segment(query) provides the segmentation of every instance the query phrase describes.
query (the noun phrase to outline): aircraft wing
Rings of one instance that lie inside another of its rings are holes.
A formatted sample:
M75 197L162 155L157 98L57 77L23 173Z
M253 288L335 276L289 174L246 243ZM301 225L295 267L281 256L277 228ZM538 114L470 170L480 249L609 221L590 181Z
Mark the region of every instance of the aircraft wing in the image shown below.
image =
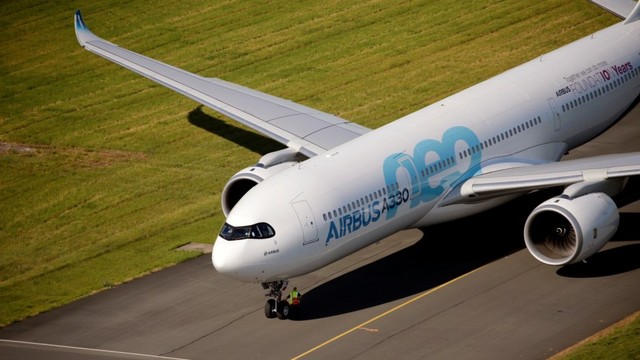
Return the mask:
M524 193L538 189L569 185L584 182L599 182L612 179L640 175L640 152L606 155L534 165L526 165L474 176L462 183L448 194L440 206L461 203L469 203L510 194Z
M619 17L625 20L632 11L637 4L637 2L633 0L590 0L595 4L601 7Z
M370 129L329 114L280 98L215 78L206 78L166 64L122 48L94 35L84 23L81 13L77 11L75 15L75 30L78 41L85 49L150 79L211 108L309 157L319 154L368 132Z

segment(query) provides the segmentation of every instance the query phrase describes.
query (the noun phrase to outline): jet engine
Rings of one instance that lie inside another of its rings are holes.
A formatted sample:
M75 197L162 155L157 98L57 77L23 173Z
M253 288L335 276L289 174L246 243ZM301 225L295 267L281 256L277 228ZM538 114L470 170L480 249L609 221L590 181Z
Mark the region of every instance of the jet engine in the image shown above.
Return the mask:
M573 198L564 194L547 200L534 209L525 223L524 234L526 246L532 255L541 262L551 265L562 265L575 263L583 260L595 254L611 239L617 230L619 222L619 215L617 206L609 196L601 192L596 192Z
M296 165L306 157L301 154L289 148L270 153L263 156L256 165L244 169L232 176L225 186L222 193L221 200L223 213L227 216L231 210L249 190L259 183L272 176L288 168Z

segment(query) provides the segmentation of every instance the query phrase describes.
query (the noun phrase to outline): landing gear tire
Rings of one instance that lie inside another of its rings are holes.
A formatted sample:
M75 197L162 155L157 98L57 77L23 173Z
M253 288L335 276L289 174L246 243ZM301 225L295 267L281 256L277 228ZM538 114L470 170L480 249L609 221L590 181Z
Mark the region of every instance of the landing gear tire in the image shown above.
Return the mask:
M268 318L275 318L277 315L275 309L275 307L276 303L274 299L270 299L266 302L264 310L265 312L265 316Z
M287 319L289 315L290 311L289 303L286 301L282 301L278 304L277 313L277 317L282 320Z
M278 281L269 282L261 284L264 290L270 291L264 296L272 297L266 303L264 308L266 317L269 318L273 318L277 316L280 319L287 319L291 310L288 301L282 299L283 292L286 288L289 280L280 280Z

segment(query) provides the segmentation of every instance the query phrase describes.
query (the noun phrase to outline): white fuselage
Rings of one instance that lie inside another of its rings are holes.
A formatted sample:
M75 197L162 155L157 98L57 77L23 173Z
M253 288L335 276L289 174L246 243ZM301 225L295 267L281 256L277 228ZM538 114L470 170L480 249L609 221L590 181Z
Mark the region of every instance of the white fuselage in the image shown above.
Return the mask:
M246 194L229 213L227 223L237 226L268 222L275 231L275 237L264 239L225 240L219 237L215 243L212 258L217 271L244 281L266 282L286 279L313 271L400 230L429 225L467 216L497 205L509 199L505 197L479 203L439 206L452 189L473 175L495 171L506 167L557 161L569 150L593 138L611 126L629 108L640 93L640 20L627 25L617 24L508 71L281 172L257 185Z

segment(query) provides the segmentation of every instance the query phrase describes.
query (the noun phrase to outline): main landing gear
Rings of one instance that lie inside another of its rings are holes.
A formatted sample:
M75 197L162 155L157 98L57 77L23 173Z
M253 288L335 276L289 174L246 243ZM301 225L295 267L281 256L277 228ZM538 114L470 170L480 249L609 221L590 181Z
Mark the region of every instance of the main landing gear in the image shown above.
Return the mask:
M282 280L284 281L279 281L264 283L261 284L264 289L270 292L264 295L271 298L265 303L265 316L268 318L273 318L277 317L280 319L286 319L289 315L291 310L289 303L286 299L282 299L283 292L286 288L288 284L288 280Z

